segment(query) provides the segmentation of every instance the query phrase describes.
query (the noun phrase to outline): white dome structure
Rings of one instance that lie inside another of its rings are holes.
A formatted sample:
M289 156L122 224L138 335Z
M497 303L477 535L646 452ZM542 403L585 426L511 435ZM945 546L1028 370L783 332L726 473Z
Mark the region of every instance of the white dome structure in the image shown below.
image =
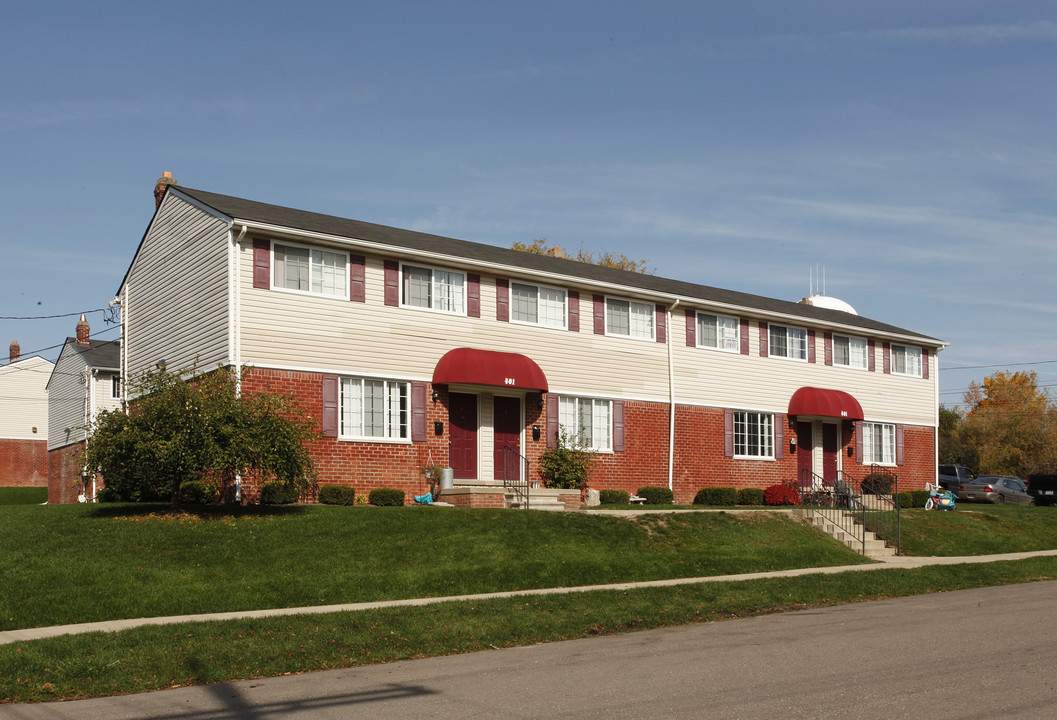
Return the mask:
M848 303L838 298L822 295L815 295L802 299L799 303L827 309L837 310L855 315L858 315L857 311Z

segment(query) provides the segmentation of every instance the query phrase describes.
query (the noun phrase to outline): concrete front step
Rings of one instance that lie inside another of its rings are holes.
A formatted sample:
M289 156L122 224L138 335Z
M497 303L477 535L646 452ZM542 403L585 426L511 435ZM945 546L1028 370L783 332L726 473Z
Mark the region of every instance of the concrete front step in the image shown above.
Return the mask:
M896 554L894 549L887 546L883 540L878 539L873 531L867 531L851 518L844 517L842 525L835 522L839 517L826 517L807 509L807 519L815 526L851 549L871 558L890 557Z

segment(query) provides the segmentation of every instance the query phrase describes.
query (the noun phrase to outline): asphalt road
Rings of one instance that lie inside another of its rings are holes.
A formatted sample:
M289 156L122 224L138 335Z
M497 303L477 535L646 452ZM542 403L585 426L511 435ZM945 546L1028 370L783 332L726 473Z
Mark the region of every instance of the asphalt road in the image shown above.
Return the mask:
M737 718L745 720L791 718L1007 719L1057 717L1057 630L1052 623L1057 602L1057 582L1041 582L866 603L764 617L335 671L83 701L37 705L0 705L0 718L63 720L227 720L413 718L588 718L595 720L634 718Z

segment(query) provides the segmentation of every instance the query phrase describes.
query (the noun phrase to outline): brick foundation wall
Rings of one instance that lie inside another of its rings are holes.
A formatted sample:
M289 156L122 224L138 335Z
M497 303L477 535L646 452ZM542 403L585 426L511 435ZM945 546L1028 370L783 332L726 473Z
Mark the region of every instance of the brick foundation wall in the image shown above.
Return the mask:
M0 487L25 487L29 486L44 487L48 482L48 456L46 440L28 440L0 439Z
M80 442L63 447L48 452L48 504L76 503L81 490L81 475L84 444ZM97 490L102 488L102 482L97 482Z

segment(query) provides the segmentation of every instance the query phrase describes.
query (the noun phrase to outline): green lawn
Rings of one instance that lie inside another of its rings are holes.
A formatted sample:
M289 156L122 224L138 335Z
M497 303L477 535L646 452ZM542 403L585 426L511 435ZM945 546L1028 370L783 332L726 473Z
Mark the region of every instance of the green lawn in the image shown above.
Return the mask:
M904 554L918 556L953 556L993 554L1039 550L1057 549L1057 507L994 505L983 503L959 503L955 511L928 511L916 509L902 511L902 544Z
M5 505L38 505L47 502L47 487L0 487L0 506Z

